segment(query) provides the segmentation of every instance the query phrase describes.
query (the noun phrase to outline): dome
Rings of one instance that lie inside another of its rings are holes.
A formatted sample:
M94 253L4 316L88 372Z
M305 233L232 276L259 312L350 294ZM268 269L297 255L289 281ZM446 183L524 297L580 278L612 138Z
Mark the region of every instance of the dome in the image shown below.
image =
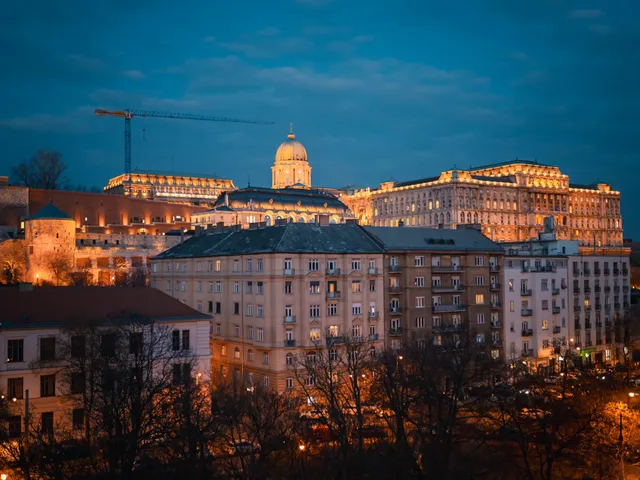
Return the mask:
M307 162L308 158L305 147L295 139L295 135L291 131L288 135L288 139L283 142L278 148L276 152L275 159L276 163L284 161L293 161L291 160Z

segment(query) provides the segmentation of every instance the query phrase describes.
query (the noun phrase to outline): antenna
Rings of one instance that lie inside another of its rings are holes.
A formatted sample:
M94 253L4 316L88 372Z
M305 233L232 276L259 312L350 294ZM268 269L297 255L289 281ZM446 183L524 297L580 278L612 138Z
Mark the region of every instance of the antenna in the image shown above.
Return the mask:
M248 174L248 187L249 187L251 186L250 181L250 174Z

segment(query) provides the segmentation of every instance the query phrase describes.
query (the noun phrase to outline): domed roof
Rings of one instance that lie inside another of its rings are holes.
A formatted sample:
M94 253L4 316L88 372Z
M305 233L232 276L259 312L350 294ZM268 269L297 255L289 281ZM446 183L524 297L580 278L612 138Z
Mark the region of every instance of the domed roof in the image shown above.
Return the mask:
M276 152L275 159L276 163L283 161L302 161L307 162L308 158L306 150L304 146L299 141L295 140L295 136L290 127L290 132L288 135L288 139L281 143Z

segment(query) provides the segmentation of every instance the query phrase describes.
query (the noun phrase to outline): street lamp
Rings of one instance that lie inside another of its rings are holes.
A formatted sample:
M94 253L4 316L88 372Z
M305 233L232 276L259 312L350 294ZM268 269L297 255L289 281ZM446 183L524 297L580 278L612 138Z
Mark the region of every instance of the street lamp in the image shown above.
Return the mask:
M0 480L7 480L7 474L3 473L1 474L0 475Z
M632 407L631 406L631 398L632 400L635 396L636 395L635 392L629 392L628 395L628 399L627 397L628 403L628 408Z

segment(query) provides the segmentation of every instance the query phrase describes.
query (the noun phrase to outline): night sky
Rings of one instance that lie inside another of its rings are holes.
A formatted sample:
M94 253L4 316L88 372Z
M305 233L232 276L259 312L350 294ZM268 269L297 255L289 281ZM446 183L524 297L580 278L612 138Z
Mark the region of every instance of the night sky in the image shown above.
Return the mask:
M375 185L382 181L426 177L456 166L461 168L521 158L559 166L576 183L607 182L622 193L625 237L640 237L640 221L634 207L640 202L638 155L640 140L640 1L496 0L406 0L165 1L4 1L0 10L0 154L0 175L41 147L61 152L68 163L71 182L103 186L109 178L123 172L123 119L93 116L94 109L145 109L275 121L275 126L136 118L132 121L133 167L219 175L234 180L237 186L269 185L274 152L293 122L295 136L306 146L313 169L313 184L322 186Z

